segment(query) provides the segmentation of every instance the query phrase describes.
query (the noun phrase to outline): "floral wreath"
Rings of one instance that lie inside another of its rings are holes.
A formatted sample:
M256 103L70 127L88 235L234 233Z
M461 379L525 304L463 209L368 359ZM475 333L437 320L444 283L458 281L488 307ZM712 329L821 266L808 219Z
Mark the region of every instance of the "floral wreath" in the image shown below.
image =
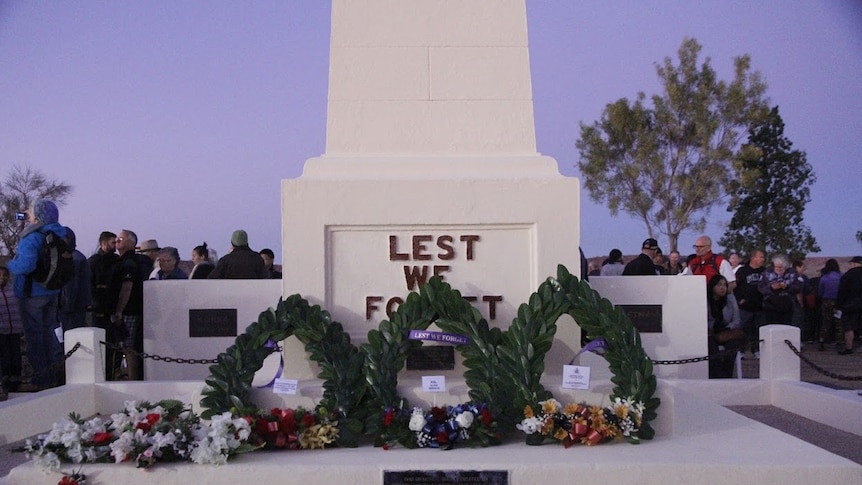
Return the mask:
M659 405L652 365L641 345L640 336L622 311L560 265L555 278L548 278L519 310L508 330L493 329L459 292L435 277L406 299L391 316L368 334L368 342L357 349L339 323L331 321L329 314L296 295L280 300L276 309L268 309L211 365L201 403L207 409L198 417L178 401L127 402L125 410L110 417L84 420L74 415L54 425L51 432L27 443L23 450L45 468L59 469L60 462L136 461L139 467L148 467L157 461L185 460L200 463L223 463L234 454L265 448L323 448L334 445L357 446L363 432L374 435L375 445L450 448L461 442L473 447L500 444L503 433L516 428L526 434L527 445L557 440L567 447L577 443L592 445L622 437L632 443L655 437L651 422ZM604 341L605 357L613 374L612 405L603 408L582 403L560 404L539 382L544 369L544 357L553 343L557 319L564 314L571 315L591 339ZM423 344L409 338L411 330L425 330L432 322L448 333L469 336L469 343L457 347L463 356L471 402L425 410L413 408L397 393L397 373L405 366L407 353ZM253 376L279 342L294 334L303 343L311 359L318 363L325 394L314 410L288 409L259 410L250 399ZM80 469L64 474L61 485L81 485L87 479Z
M375 437L375 445L402 444L406 446L422 446L421 431L410 429L411 416L426 412L412 408L397 392L397 375L404 366L408 352L421 346L421 341L409 339L410 330L425 330L433 322L446 332L469 336L470 342L457 348L464 358L465 374L471 402L430 411L431 417L471 410L471 421L482 424L463 441L484 446L498 443L502 433L518 428L528 433L528 442L537 443L537 437L529 438L531 426L524 427L524 420L536 417L535 407L545 410L554 397L539 381L544 371L544 358L553 342L558 317L568 313L591 339L603 339L614 386L610 397L617 405L590 413L564 414L561 410L579 408L559 405L560 412L547 414L566 431L576 428L575 424L596 422L603 439L624 436L633 442L655 436L650 423L661 401L655 396L656 382L651 362L641 346L640 336L623 312L560 264L556 278L548 278L519 310L507 331L489 327L487 321L457 291L436 277L407 297L390 318L368 333L368 342L357 350L339 322L333 322L327 312L295 295L279 301L277 308L265 311L211 366L201 402L205 418L227 411L246 416L258 412L250 398L252 378L272 350L272 343L294 335L305 345L311 359L319 364L325 392L320 406L338 418L338 445L356 447L363 430ZM579 440L591 444L601 441L571 433L567 437L545 425L541 434L567 443ZM457 436L463 428L455 429L455 414L435 424L450 436ZM628 422L612 417L619 415L635 417ZM433 438L444 436L425 433Z
M511 431L515 426L526 433L530 444L539 444L549 437L568 445L578 441L591 444L624 436L631 443L654 437L654 431L648 422L655 418L660 400L654 396L656 383L651 361L642 348L639 334L624 313L559 264L556 279L549 277L520 309L508 329L490 328L480 313L461 297L460 292L434 277L416 293L411 293L392 315L390 320L381 322L379 329L370 331L368 342L361 347L367 358L368 382L378 408L384 408L384 415L369 419L368 431L375 436L375 445L387 445L394 441L407 445L411 439L403 430L385 423L393 409L403 417L407 401L397 394L397 373L403 368L407 352L422 343L408 338L411 330L425 330L432 321L445 332L469 336L470 342L457 348L464 358L465 379L472 402L487 406L498 418L502 431ZM603 341L610 370L614 373L611 397L615 405L604 409L584 406L553 406L553 411L536 418L533 406L549 409L546 403L557 403L540 382L544 369L544 358L553 343L557 320L563 313L572 316L590 338ZM499 435L491 435L484 429L487 438L478 443L484 446L499 443ZM536 429L521 426L525 423L542 422ZM587 412L562 412L582 409ZM587 424L585 429L574 424ZM416 436L422 446L420 432Z
M277 348L274 344L294 335L304 344L310 358L319 365L324 392L315 414L337 423L338 433L337 443L342 446L356 447L363 428L365 391L367 387L363 368L365 358L351 342L340 323L331 321L330 315L318 306L312 306L297 294L280 300L275 310L271 308L259 315L258 321L249 325L244 334L238 336L234 344L217 357L217 363L209 367L211 374L206 380L202 393L201 405L207 409L201 415L206 419L226 411L243 416L260 416L259 408L251 400L252 382L255 374L262 366L265 358ZM271 412L275 416L281 412Z

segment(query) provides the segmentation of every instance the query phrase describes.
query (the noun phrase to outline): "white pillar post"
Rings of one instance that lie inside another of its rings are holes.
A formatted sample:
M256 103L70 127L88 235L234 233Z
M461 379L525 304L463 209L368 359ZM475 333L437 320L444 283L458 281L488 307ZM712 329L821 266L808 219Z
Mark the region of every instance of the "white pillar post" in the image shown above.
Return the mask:
M105 340L105 330L97 327L83 327L67 331L64 335L65 352L69 352L76 344L80 343L80 347L66 360L66 384L72 384L100 383L105 382L105 350L101 342Z
M766 380L800 380L800 358L786 345L785 340L789 340L797 349L801 349L800 340L800 329L791 325L771 324L760 328L759 338L763 341L760 346L760 378Z

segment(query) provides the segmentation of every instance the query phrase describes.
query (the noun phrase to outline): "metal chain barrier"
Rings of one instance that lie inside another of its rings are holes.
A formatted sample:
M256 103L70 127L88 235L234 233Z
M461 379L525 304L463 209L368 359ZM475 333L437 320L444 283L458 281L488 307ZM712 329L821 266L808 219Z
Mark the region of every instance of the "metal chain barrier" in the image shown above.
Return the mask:
M650 360L655 365L679 365L700 362L731 355L735 356L738 351L730 349L731 350L725 350L706 356L693 358L672 360Z
M796 348L790 340L784 340L785 344L804 362L821 374L827 377L838 380L855 381L862 381L862 375L850 376L841 375L824 369L811 361L808 357L802 355L801 351Z
M143 358L171 363L199 365L204 364L218 364L218 359L200 359L163 356L132 350L132 354ZM788 340L784 340L785 344L804 362L821 374L827 377L839 380L854 381L862 381L862 375L852 376L846 376L829 371L817 365L804 355ZM653 365L680 365L706 361L728 355L735 355L738 350L724 350L714 354L693 358L670 360L651 360ZM45 370L37 374L33 374L30 379L53 372L55 373L65 366L65 361L71 357L82 345L78 342L58 361ZM101 341L101 344L118 352L126 352L127 350L117 345ZM21 377L11 376L8 380L23 382Z
M170 363L187 364L199 365L202 364L214 364L218 363L218 359L203 359L187 358L163 356L156 355L143 352L138 352L134 350L128 351L130 350L117 345L101 341L100 343L110 349L120 353L127 353L147 359L151 359L155 361L161 361Z

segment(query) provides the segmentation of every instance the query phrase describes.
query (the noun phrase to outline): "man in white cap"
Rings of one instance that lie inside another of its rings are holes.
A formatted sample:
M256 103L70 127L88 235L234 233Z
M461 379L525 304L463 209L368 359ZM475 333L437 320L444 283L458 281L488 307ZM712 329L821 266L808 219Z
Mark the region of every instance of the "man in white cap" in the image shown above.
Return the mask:
M248 245L248 236L245 230L240 229L233 232L231 239L232 250L218 261L213 271L209 274L208 279L264 279L268 277L268 273L263 260L258 253L251 250Z
M142 271L142 277L146 279L155 279L160 269L158 259L158 255L161 249L156 239L148 239L139 244L138 253L147 257L150 261L149 266L146 265L144 259L140 257L139 261Z

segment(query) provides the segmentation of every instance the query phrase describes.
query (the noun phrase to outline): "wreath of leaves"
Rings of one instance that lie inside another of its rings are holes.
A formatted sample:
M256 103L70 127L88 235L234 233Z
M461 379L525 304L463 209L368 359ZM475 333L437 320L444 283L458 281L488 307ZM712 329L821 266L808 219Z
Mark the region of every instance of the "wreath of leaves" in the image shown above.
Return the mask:
M323 380L324 394L318 406L337 417L339 424L339 444L343 446L357 446L364 420L366 389L364 370L364 357L352 343L340 323L332 321L330 315L317 305L312 306L299 295L292 295L285 300L280 299L275 310L271 308L259 315L258 321L251 324L242 335L238 336L234 344L217 357L217 363L209 367L211 374L206 380L201 405L206 408L201 417L208 418L227 410L240 415L255 415L259 410L251 399L252 381L255 373L262 367L264 359L276 349L267 343L279 342L294 334L304 345L309 356L320 368L319 378Z
M556 279L548 278L520 309L507 331L490 327L478 311L462 298L460 292L434 277L416 293L411 293L391 316L368 334L368 342L357 350L339 322L332 322L329 314L296 295L279 301L277 308L267 310L224 352L220 354L203 391L204 419L227 410L240 414L252 414L258 410L250 398L252 378L272 349L265 344L296 335L322 370L318 376L324 381L324 395L320 405L339 414L339 445L356 446L365 422L365 432L380 437L383 411L387 406L405 410L409 405L397 392L397 375L403 369L408 352L421 346L421 341L409 339L410 330L424 330L434 322L444 331L470 336L470 343L458 347L467 369L464 374L472 402L487 404L498 418L503 431L509 431L519 421L523 407L553 397L539 382L544 370L544 358L553 343L557 319L564 314L570 314L591 339L604 339L614 387L611 396L643 402L645 407L639 438L651 439L655 434L648 422L655 418L660 400L654 396L656 384L651 361L642 348L640 336L624 313L560 264Z
M478 311L462 298L461 294L437 278L432 278L429 282L421 287L418 293L410 293L406 299L388 319L381 321L379 328L368 332L368 343L362 345L361 350L366 358L367 383L372 395L369 404L369 413L366 425L367 432L375 437L375 445L381 446L388 440L384 438L383 411L388 408L403 410L409 409L409 403L397 393L398 374L404 367L409 352L422 346L422 341L409 339L409 335L412 330L426 330L431 323L440 323L453 320L477 322L482 320ZM405 431L404 435L393 439L406 445L415 439L412 432Z
M563 265L558 265L557 279L550 278L542 283L526 304L520 306L516 317L506 331L490 327L480 313L462 298L459 292L437 278L433 278L416 293L412 293L391 317L391 321L381 322L379 335L369 331L369 342L361 347L368 360L368 382L376 400L376 409L381 410L388 406L402 409L408 405L397 393L397 374L403 367L407 351L422 344L407 338L411 329L425 330L432 321L444 331L469 336L470 343L458 347L467 369L464 374L471 401L486 404L498 416L503 431L509 431L520 421L524 407L554 397L540 382L544 369L544 358L553 343L557 319L564 314L570 315L592 339L604 339L606 343L605 357L613 374L611 399L618 397L643 402L645 409L639 437L650 440L655 434L648 421L655 419L660 400L654 396L656 384L651 361L643 350L639 334L621 309L615 308L612 303L569 272ZM381 431L380 418L372 413L368 422L369 431L377 437Z
M627 399L644 404L643 422L639 432L640 439L652 439L655 433L649 422L657 417L657 409L660 404L660 399L654 396L657 385L652 362L642 347L640 335L622 309L614 306L608 299L604 298L587 283L570 274L563 264L557 267L557 279L549 281L558 294L562 295L567 303L566 313L573 317L582 330L592 339L604 339L606 346L605 358L613 375L611 382L615 385L610 396L612 400L616 398Z

